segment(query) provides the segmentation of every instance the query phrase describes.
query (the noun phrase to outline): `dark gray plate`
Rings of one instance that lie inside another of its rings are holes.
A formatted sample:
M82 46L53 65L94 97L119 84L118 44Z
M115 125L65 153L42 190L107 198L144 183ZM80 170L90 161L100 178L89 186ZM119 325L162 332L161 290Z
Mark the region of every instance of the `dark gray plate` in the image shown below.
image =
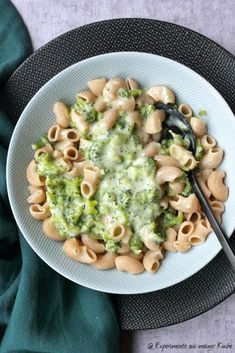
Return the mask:
M173 24L153 20L141 19L116 19L95 23L78 28L63 35L53 40L37 51L17 69L7 83L5 89L6 95L5 108L12 120L16 122L25 106L42 85L62 70L75 63L89 57L105 53L119 51L136 51L147 52L165 56L184 64L199 73L213 85L227 101L233 111L235 111L235 59L230 53L209 39L195 32ZM235 290L235 274L232 270L224 254L220 252L206 267L190 278L174 286L160 291L138 295L113 295L119 314L122 328L130 330L156 328L178 323L191 318L215 306L229 296ZM235 247L235 236L232 241Z

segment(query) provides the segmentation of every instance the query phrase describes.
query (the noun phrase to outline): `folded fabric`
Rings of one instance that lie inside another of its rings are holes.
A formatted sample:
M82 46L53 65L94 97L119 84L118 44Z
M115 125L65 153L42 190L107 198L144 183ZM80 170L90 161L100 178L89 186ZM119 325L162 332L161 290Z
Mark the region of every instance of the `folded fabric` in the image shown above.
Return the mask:
M32 250L18 229L12 216L7 197L5 173L7 150L13 127L0 106L0 353L7 353L40 352L47 353L113 353L118 352L119 328L114 308L109 295L82 287L64 278L46 265ZM5 82L21 62L30 54L32 49L30 38L24 24L14 6L7 0L0 0L0 95Z

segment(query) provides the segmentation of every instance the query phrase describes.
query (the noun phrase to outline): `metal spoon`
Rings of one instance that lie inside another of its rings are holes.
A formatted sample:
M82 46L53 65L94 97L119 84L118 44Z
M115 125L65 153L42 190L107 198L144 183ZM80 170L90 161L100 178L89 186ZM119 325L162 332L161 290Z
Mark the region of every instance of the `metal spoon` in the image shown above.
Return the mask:
M212 210L210 205L205 196L196 178L195 171L194 169L187 174L191 183L193 190L200 202L203 210L210 223L212 228L218 239L222 247L234 270L235 270L235 249L232 248L231 243L229 239L220 226L215 217ZM189 124L182 114L176 109L171 106L161 103L155 105L157 109L160 109L166 112L166 117L164 121L163 128L162 139L167 139L172 138L169 132L169 129L176 133L180 134L184 137L187 137L188 141L190 142L189 149L195 156L196 148L196 139L194 134Z

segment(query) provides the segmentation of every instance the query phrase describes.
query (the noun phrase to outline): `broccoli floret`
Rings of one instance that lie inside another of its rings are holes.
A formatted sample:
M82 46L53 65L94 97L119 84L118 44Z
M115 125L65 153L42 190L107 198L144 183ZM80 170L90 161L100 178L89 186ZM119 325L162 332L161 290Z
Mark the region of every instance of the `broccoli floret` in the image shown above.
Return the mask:
M126 113L124 112L120 112L119 115L119 117L116 123L116 127L122 130L123 129L125 129L127 124L126 115Z
M114 201L116 201L115 193L113 192L108 191L110 192L105 192L103 195L103 202L110 204L111 203Z
M160 154L163 155L170 155L169 149L171 145L172 143L173 145L173 139L168 139L170 140L162 140L161 145Z
M143 93L143 90L141 89L131 89L133 90L129 90L129 94L134 97L137 97Z
M185 175L185 179L184 177L185 183L185 185L183 190L181 194L182 196L187 197L191 194L192 190L192 187L190 182L186 174Z
M76 198L69 202L67 202L65 209L65 216L68 222L74 224L74 225L77 224L78 221L83 212L84 207L82 202L78 199Z
M189 148L190 142L188 137L187 136L183 137L182 135L174 133L172 130L169 130L169 131L173 138L171 139L162 140L161 145L161 149L160 151L161 155L170 155L169 149L172 144L175 144L183 146L187 149Z
M52 216L52 220L61 235L71 237L79 235L81 232L80 223L78 226L78 222L84 211L84 204L85 202L80 192L80 186L82 179L81 177L68 178L64 176L50 175L46 177L47 198Z
M32 149L36 150L40 148L45 146L50 143L48 139L48 137L46 133L36 142L37 143L32 144Z
M118 94L120 97L125 98L129 98L130 94L129 91L123 88L120 88Z
M118 93L120 97L125 98L129 98L130 96L137 97L143 93L143 90L139 89L128 90L121 88L120 88Z
M78 223L81 229L81 234L84 233L90 233L94 226L95 222L94 216L92 215L82 215L79 220L79 223ZM99 233L99 232L100 231L96 232Z
M85 100L81 98L77 98L77 101L75 105L75 110L84 117L85 121L89 122L87 123L92 123L97 120L98 114L98 113L94 108L94 106L92 102L88 102Z
M80 233L80 228L72 224L68 224L63 214L57 211L59 210L57 209L51 211L52 217L51 216L52 221L59 233L63 236L69 237L73 237L79 235Z
M143 242L141 240L140 236L136 234L133 234L131 237L131 238L129 242L129 246L132 251L137 255L140 254L143 247Z
M173 227L177 225L180 225L183 221L183 214L182 212L178 212L176 215L170 211L164 211L163 216L163 223L165 228L168 228Z
M154 105L148 104L143 105L140 109L140 114L143 119L147 119L156 109Z
M110 102L106 103L107 108L111 109L113 105L113 104L111 100Z
M135 202L141 205L145 205L148 201L148 196L147 192L137 192L135 195L135 199L134 197Z
M131 143L133 143L135 147L139 146L140 144L140 138L136 135L132 135L130 141L131 139Z
M154 158L149 157L147 158L146 159L146 164L147 168L151 169L152 170L156 168L156 160L155 162Z
M204 117L202 116L207 116L207 111L202 109L199 111L199 116Z
M159 201L160 197L161 197L161 193L160 189L149 189L147 195L148 195L148 199L150 203Z
M65 204L67 203L62 196L59 196L50 192L47 192L47 199L50 209L52 217L52 221L59 233L64 236L71 237L75 236L80 234L80 228L72 222L68 223L66 217L67 215L70 220L74 220L72 216L72 212L68 211L68 214L66 214L65 209Z
M40 154L37 160L37 170L40 176L54 175L58 175L68 171L70 167L68 163L65 162L63 158L55 159L54 160L53 156L48 153L44 153Z
M65 193L66 193L68 197L77 197L81 196L80 190L80 186L82 179L81 177L68 178L64 177L63 180L65 188Z
M148 229L152 234L152 232L156 232L157 228L156 222L153 222L149 223L147 227L148 227Z
M82 111L84 110L85 104L88 102L84 99L79 97L76 99L76 106L77 110Z
M184 138L182 135L174 133L172 130L169 130L169 133L172 135L173 139L171 143L171 144L175 144L184 146L187 150L189 148L190 142L190 141L187 135Z
M126 208L132 195L131 196L131 192L128 191L124 192L125 191L121 192L118 196L118 202L122 207Z
M57 195L63 194L64 192L64 186L63 177L59 176L50 176L50 175L46 177L46 187L48 191L48 192L53 194L57 193ZM57 201L55 196L55 202Z
M104 113L102 112L98 112L97 119L99 121L103 119L104 115Z
M88 146L85 150L85 158L91 161L95 164L97 163L97 162L100 157L102 149L102 143L99 141L93 141L91 145Z
M184 140L182 135L174 133L172 130L169 130L169 133L172 135L174 143L178 145L182 145L184 144Z
M151 239L158 244L159 244L163 243L165 238L164 233L159 232L157 229L157 223L153 221L152 222L144 226L144 232L148 234Z
M47 175L46 182L47 190L53 194L65 196L69 198L80 198L81 196L80 190L80 186L82 179L81 177L67 178L63 176L53 176L49 175L48 177Z
M95 207L96 207L97 203L97 201L95 200L87 200L85 204L84 214L87 215L93 215L97 214L97 211Z
M115 242L114 240L108 240L105 245L105 247L106 251L115 253L120 247L120 246L119 242Z
M164 242L165 238L164 234L159 232L153 232L151 235L154 242L155 240L156 244L160 245L161 244Z
M70 120L70 127L73 128L77 128L77 126L76 122L71 119Z
M199 161L202 157L203 152L203 148L201 144L201 142L199 138L197 138L196 141L196 149L195 156L196 160L198 160Z
M156 189L150 189L144 192L137 192L134 197L134 202L138 203L140 205L147 205L147 204L155 202L159 200L160 196L160 190Z

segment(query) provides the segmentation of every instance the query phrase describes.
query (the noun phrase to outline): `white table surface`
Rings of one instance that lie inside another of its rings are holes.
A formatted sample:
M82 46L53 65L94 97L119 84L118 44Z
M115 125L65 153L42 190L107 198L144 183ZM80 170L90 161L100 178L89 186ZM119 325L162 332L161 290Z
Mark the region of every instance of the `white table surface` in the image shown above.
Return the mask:
M235 55L235 0L229 0L137 0L64 0L12 0L22 16L29 30L35 50L57 36L81 25L105 19L124 17L142 17L158 19L176 23L197 31L216 41ZM123 333L121 340L121 353L137 353L154 352L175 353L189 352L194 353L222 353L235 352L235 293L225 301L208 312L186 322L169 327L151 330ZM185 349L167 348L162 349L158 346L150 350L151 344L155 345L158 341L161 344L185 344L189 347ZM199 348L198 344L215 345L214 348ZM218 343L233 345L227 348L217 347ZM197 348L189 348L190 344L196 344Z

